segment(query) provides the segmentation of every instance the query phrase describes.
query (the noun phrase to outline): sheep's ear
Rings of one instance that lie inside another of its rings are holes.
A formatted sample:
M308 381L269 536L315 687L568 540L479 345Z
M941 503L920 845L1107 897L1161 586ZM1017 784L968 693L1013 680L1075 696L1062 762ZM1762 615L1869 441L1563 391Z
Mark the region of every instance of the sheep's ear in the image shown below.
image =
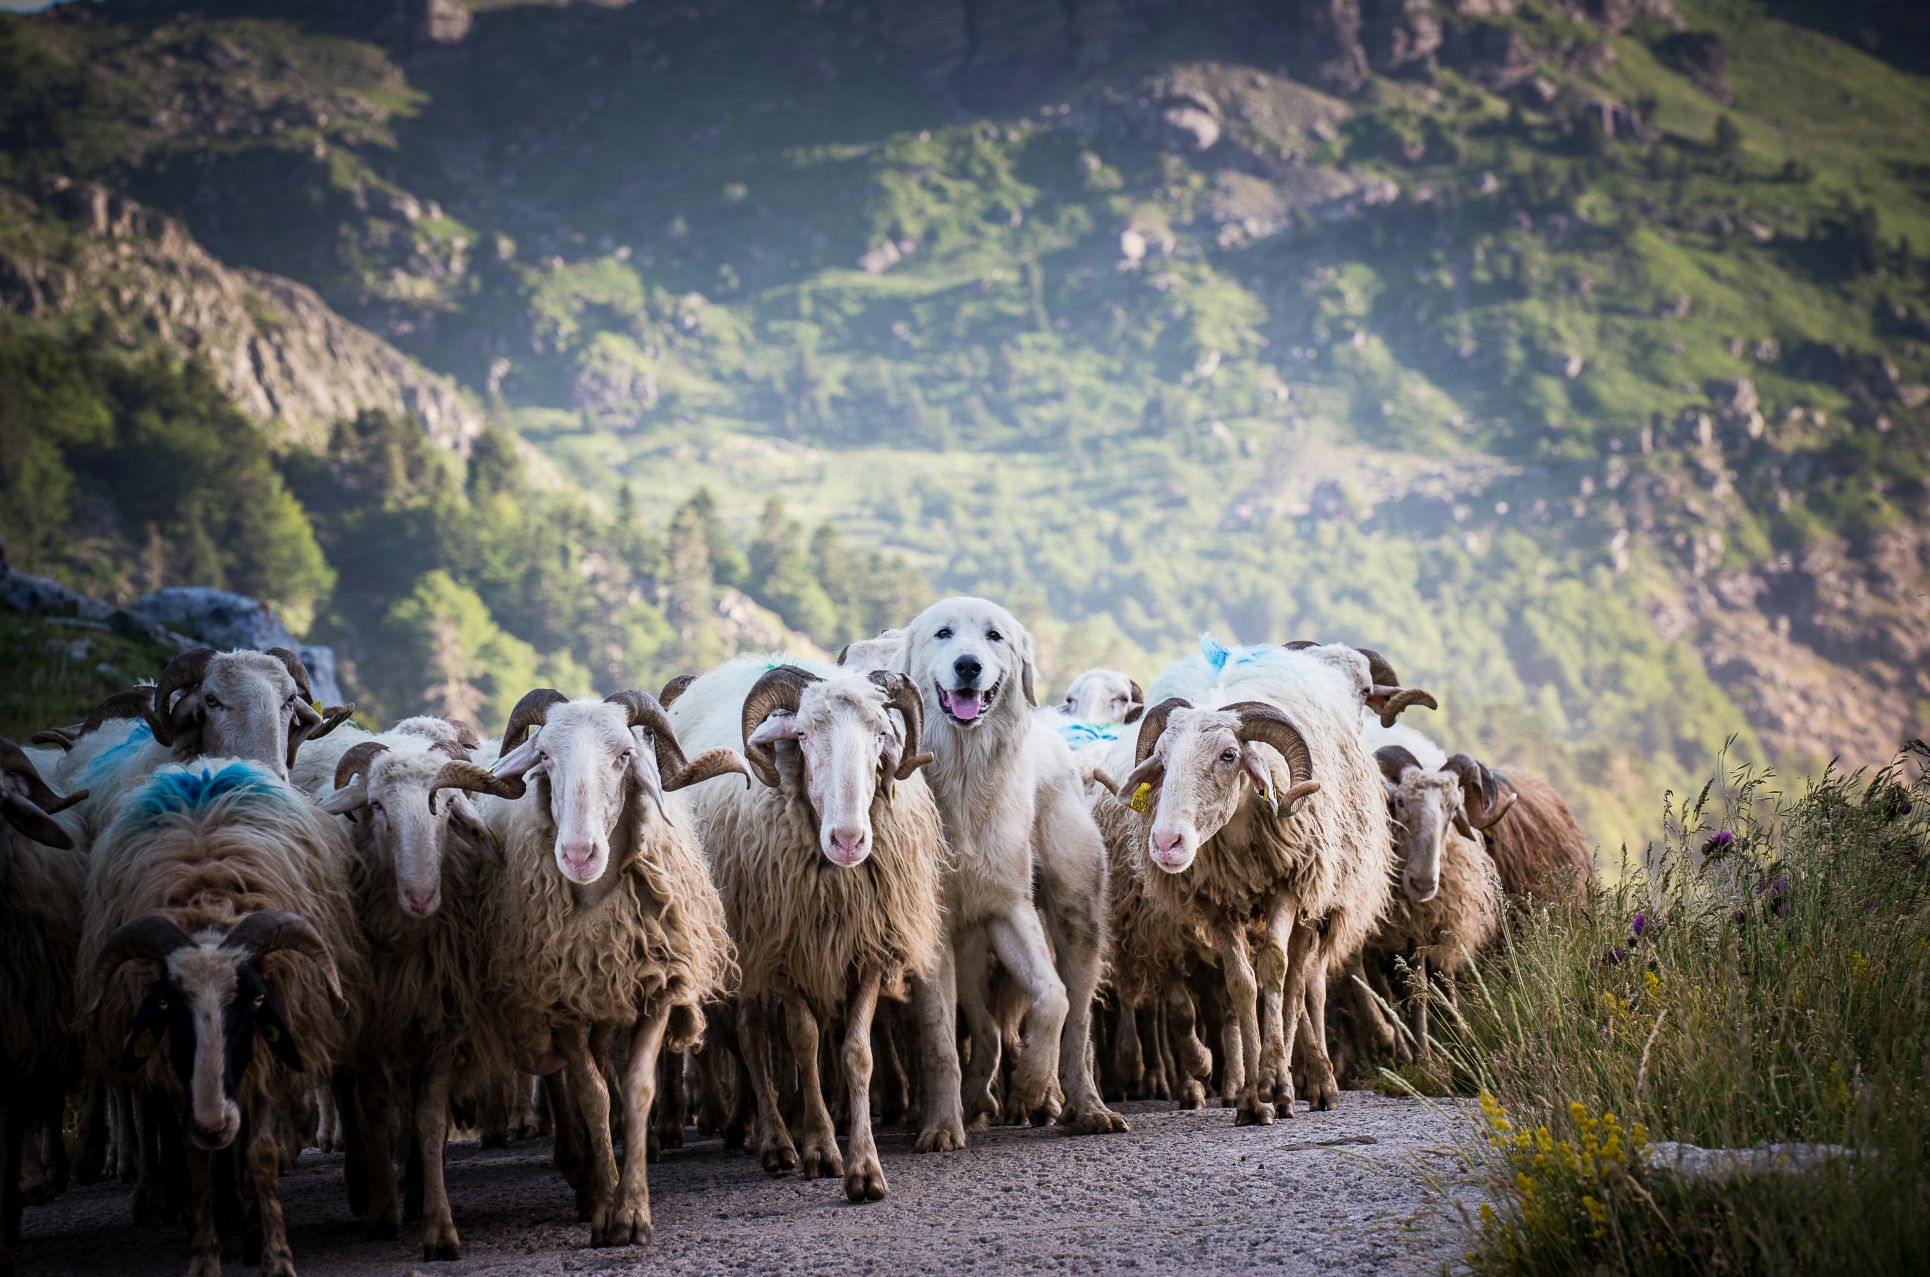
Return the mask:
M639 746L633 751L631 772L648 795L662 818L670 824L670 818L664 804L664 788L653 740L646 729L638 727L630 729Z
M323 812L334 815L347 815L368 806L368 796L366 786L359 779L349 785L332 792L318 802L318 806Z
M752 733L746 743L750 745L761 745L774 743L781 740L797 740L802 734L794 713L774 713L767 717Z
M1241 743L1241 759L1245 773L1255 791L1277 815L1273 791L1273 779L1266 762L1251 743Z
M490 840L487 828L473 805L464 793L443 791L448 794L446 800L450 824L458 834L477 846L487 846Z

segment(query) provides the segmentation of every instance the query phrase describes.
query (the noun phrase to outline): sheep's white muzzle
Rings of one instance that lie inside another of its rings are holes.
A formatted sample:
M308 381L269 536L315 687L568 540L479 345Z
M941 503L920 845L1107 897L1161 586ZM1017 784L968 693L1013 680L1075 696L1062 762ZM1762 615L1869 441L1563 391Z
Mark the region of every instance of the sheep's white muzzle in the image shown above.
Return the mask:
M1196 856L1198 843L1182 834L1154 831L1149 838L1149 857L1155 866L1168 873L1179 873L1188 868Z

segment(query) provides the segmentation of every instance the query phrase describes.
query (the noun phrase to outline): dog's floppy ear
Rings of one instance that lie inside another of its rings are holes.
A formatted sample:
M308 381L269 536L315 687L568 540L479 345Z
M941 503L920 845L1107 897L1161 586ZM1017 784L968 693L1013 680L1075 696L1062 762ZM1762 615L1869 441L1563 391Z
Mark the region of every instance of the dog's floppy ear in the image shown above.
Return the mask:
M1034 645L1030 631L1021 625L1020 629L1021 679L1023 695L1028 706L1036 708L1038 704L1035 689L1035 678Z

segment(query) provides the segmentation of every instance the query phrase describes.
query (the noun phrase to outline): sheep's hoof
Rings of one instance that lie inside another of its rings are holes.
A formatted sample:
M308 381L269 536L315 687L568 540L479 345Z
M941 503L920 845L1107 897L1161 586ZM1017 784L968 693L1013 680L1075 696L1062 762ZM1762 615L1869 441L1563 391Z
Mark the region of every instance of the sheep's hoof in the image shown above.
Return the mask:
M799 1166L802 1177L808 1180L820 1178L837 1178L843 1174L842 1160L834 1137L822 1139L809 1138L800 1154Z
M1204 1110L1206 1106L1206 1094L1203 1084L1196 1079L1189 1079L1184 1088L1179 1101L1179 1107L1184 1110Z
M221 1259L218 1251L212 1254L197 1253L192 1257L188 1271L188 1277L221 1277ZM11 1273L10 1265L6 1272Z
M383 1241L394 1240L399 1237L401 1224L399 1208L380 1218L371 1218L365 1227L364 1240L371 1241Z
M795 1149L788 1140L767 1142L760 1152L760 1162L767 1173L776 1174L796 1168L799 1160Z
M1060 1131L1069 1135L1081 1135L1123 1133L1129 1132L1130 1128L1125 1118L1096 1101L1092 1108L1066 1110L1058 1117L1057 1126Z
M858 1160L844 1178L844 1188L848 1201L855 1203L883 1200L888 1192L888 1186L881 1166L874 1152Z
M681 1149L684 1145L685 1130L681 1124L667 1124L659 1127L653 1127L654 1140L661 1149Z
M1326 1112L1336 1110L1340 1091L1331 1074L1308 1087L1309 1112Z
M461 1247L458 1235L452 1221L436 1225L425 1226L422 1236L422 1251L424 1261L455 1261L461 1259Z
M624 1246L649 1242L653 1232L653 1224L647 1202L613 1203L600 1227L592 1226L592 1245L597 1247Z
M948 1121L921 1131L914 1145L914 1151L920 1153L960 1151L967 1147L966 1133L962 1121L954 1118Z
M1236 1112L1236 1126L1271 1125L1275 1119L1275 1111L1273 1105L1262 1101L1241 1101Z

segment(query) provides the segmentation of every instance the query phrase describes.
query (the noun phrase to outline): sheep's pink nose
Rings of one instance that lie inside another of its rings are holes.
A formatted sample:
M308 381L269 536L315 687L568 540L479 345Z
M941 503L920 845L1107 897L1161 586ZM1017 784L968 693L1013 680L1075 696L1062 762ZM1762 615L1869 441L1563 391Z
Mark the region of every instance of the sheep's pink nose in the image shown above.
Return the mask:
M592 841L585 839L559 843L557 850L562 863L571 871L583 871L588 869L594 861L596 847Z
M1155 855L1164 858L1172 858L1177 852L1182 841L1181 835L1177 833L1156 833L1152 837Z
M1424 878L1410 875L1405 877L1405 889L1409 897L1417 902L1427 902L1437 894L1439 887L1438 878Z
M407 910L418 915L426 915L432 912L436 905L436 891L409 890L404 893Z
M833 862L842 866L850 866L863 859L867 853L865 832L861 828L849 826L832 828L826 832L830 846L828 856Z

